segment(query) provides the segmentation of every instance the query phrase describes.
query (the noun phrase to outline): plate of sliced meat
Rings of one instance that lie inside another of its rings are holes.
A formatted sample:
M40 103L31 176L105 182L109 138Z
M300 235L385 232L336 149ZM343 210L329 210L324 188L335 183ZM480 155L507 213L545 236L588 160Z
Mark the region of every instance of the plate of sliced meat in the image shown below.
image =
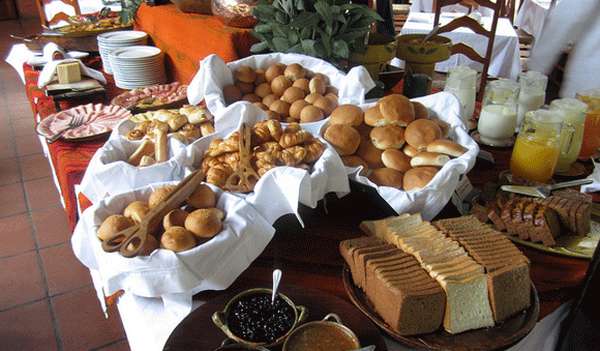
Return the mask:
M42 120L38 125L36 129L37 133L48 139L51 139L61 132L62 138L68 140L78 140L91 138L110 133L117 124L122 120L131 117L131 112L119 106L98 104L88 104L79 106L53 114Z
M119 95L111 101L111 105L117 105L135 112L139 112L180 107L187 103L187 85L174 82L169 84L155 85L142 88L134 89Z

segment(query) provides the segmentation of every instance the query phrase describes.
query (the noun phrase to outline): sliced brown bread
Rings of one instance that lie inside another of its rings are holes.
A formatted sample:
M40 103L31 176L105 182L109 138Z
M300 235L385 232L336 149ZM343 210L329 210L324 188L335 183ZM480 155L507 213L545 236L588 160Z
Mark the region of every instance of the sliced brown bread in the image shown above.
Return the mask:
M489 294L495 321L502 321L523 310L529 307L531 303L530 298L530 286L529 267L528 263L523 262L519 262L515 264L503 267L488 273L488 278Z
M339 245L339 250L346 263L349 267L353 267L354 265L353 253L355 249L369 246L373 246L375 244L380 244L384 242L376 238L367 236L358 238L341 241Z

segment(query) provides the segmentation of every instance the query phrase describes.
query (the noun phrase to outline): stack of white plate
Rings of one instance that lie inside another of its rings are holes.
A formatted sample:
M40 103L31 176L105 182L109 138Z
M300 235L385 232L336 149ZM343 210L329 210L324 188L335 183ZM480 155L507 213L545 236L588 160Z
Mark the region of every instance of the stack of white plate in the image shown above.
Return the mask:
M146 45L148 36L145 32L139 31L127 30L125 31L120 31L108 32L100 34L97 37L99 52L101 57L104 70L107 74L112 74L109 58L109 54L115 49L125 47L142 45Z
M114 75L116 86L125 89L132 89L159 84L164 84L166 80L164 61L164 56L160 49L152 46L133 46L129 47L116 49L109 55L110 59L110 64Z

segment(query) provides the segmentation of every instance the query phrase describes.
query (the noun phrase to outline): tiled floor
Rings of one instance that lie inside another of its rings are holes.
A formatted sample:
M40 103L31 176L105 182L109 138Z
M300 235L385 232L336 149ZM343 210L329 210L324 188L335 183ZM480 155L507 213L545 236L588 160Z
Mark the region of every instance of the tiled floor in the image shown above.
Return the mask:
M129 350L118 312L114 308L109 311L110 319L105 319L92 286L89 272L73 255L69 241L71 234L51 176L50 168L34 132L33 115L26 99L23 86L14 70L2 60L0 64L0 236L1 240L0 251L0 350L20 351L47 350ZM8 37L8 33L21 34L35 32L37 22L0 21L0 52L3 59L13 43Z

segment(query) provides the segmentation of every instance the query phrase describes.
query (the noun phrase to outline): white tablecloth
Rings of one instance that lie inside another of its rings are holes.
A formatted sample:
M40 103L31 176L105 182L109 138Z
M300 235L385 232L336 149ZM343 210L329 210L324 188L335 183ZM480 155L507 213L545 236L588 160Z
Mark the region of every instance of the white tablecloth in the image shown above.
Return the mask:
M517 34L512 26L511 22L506 18L499 18L496 33L490 66L488 72L490 76L508 78L516 80L521 70L519 51L519 43ZM462 42L470 46L483 56L487 47L487 40L483 37L466 28L460 28L454 31L441 34L449 38L455 43ZM401 31L401 34L419 34L428 33L433 27L434 13L427 13L411 12L408 17L407 21ZM436 71L447 72L449 68L459 65L467 65L479 71L482 71L482 65L469 59L463 55L453 55L448 60L441 62L436 65ZM442 25L446 24L458 15L450 13L443 13L440 19ZM491 28L492 17L482 17L483 24L487 29Z
M410 11L415 12L436 12L433 8L433 0L412 0L411 2ZM442 10L445 12L451 12L468 13L468 8L461 5L455 4L456 5L451 5L443 7ZM479 10L480 13L485 16L492 16L493 11L486 7L480 7Z
M519 10L514 24L519 28L537 39L541 34L546 17L550 8L551 0L524 0Z

